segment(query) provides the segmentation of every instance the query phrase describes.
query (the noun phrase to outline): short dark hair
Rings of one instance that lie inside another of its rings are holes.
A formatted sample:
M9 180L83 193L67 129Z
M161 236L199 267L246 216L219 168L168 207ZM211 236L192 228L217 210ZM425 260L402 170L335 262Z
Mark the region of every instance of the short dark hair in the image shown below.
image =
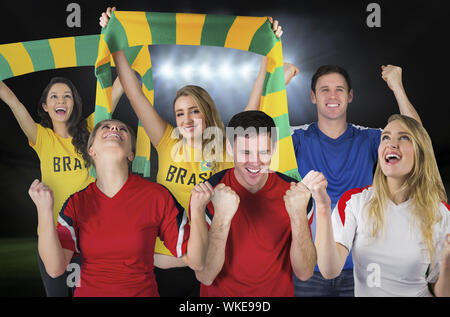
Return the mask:
M277 140L277 132L276 125L273 119L268 115L262 111L256 110L249 111L244 111L237 114L232 117L228 124L226 131L227 139L233 147L236 136L248 136L255 132L258 134L262 132L267 133L271 136L272 147Z
M316 90L315 90L317 82L320 77L328 74L337 73L343 76L347 84L349 93L352 88L351 80L349 75L347 71L343 68L337 65L323 65L318 68L316 72L313 76L311 82L311 89L315 94Z

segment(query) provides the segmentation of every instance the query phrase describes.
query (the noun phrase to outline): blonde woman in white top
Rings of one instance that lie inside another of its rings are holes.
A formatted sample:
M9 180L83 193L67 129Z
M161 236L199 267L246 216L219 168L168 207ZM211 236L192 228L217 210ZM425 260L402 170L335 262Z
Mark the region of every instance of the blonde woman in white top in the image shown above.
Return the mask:
M317 220L316 244L319 268L324 278L332 278L339 275L349 251L353 250L355 289L355 296L438 296L450 296L450 212L444 187L437 166L430 137L424 128L414 119L400 115L392 115L381 135L381 141L378 152L378 162L372 186L348 191L340 199L331 216L329 211L330 200L326 192L327 181L320 172L311 173L303 181L311 191L316 202Z

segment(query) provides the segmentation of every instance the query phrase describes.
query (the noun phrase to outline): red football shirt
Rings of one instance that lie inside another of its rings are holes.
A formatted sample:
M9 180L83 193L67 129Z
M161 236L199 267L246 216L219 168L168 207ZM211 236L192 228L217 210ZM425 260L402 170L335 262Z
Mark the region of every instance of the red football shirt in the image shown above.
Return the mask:
M98 189L95 182L91 184L83 190L74 194L66 201L59 215L57 230L63 248L82 254L82 260L80 286L75 290L75 296L159 296L153 270L153 259L156 236L160 237L171 252L179 257L186 253L189 233L189 227L186 214L167 189L160 185L146 180L134 174L129 174L127 181L116 195L110 198Z
M283 197L290 186L290 182L295 180L279 173L270 173L266 183L262 189L253 194L246 190L236 179L233 168L216 174L208 180L214 188L221 182L233 189L240 198L240 204L232 221L225 249L225 260L222 270L210 286L201 285L201 296L207 297L211 296L218 297L228 296L237 297L267 297L272 296L285 297L294 295L293 274L290 260L291 232L290 219L285 207ZM206 208L207 218L212 221L214 210L211 201Z

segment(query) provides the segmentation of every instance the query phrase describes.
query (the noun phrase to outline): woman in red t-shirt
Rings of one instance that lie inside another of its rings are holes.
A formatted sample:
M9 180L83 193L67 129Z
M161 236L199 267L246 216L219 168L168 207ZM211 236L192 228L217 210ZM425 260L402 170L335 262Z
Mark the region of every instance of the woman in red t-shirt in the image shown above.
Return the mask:
M197 226L204 226L204 215L192 214L189 227L186 213L176 201L167 189L160 185L146 180L129 172L129 167L135 156L135 139L133 131L125 124L117 120L104 120L96 125L88 141L88 161L96 168L97 180L81 191L74 194L65 203L58 217L58 226L56 230L52 214L53 204L53 194L51 189L39 180L35 180L30 187L29 193L37 208L40 231L38 243L39 252L48 274L52 276L58 276L64 271L74 254L81 253L83 258L80 279L74 296L159 296L153 271L153 253L156 236L163 237L167 247L193 269L197 269L203 265L202 260L205 237L201 236Z

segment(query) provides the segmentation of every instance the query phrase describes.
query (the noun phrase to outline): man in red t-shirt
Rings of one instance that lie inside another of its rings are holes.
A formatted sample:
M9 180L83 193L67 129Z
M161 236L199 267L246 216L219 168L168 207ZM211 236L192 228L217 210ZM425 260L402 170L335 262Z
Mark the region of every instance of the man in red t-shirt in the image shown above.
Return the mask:
M190 209L193 213L195 208L204 208L209 228L205 267L200 271L196 271L197 277L201 283L201 296L294 296L294 287L292 277L292 271L302 280L307 280L312 275L316 261L316 252L312 241L308 223L307 207L310 202L310 192L302 183L276 172L268 172L276 138L276 129L273 119L261 111L247 111L234 115L227 128L227 151L233 154L235 167L213 175L207 182L198 185L192 190Z

